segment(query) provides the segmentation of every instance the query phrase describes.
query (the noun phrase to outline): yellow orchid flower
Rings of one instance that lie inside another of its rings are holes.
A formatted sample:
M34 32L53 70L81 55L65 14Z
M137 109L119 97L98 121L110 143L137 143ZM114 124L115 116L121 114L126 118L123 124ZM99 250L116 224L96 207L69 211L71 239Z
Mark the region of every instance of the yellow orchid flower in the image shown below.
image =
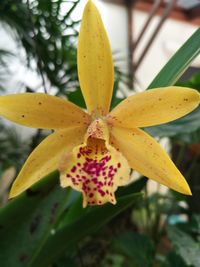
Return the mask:
M66 187L70 186L76 190L83 193L83 206L92 205L100 205L107 202L116 203L114 193L118 186L126 185L129 181L131 168L150 178L179 192L190 195L191 191L186 181L168 156L154 139L138 127L152 126L168 122L181 117L190 112L198 106L200 101L200 94L193 89L176 87L158 88L131 96L123 101L109 113L110 104L112 95L114 75L112 57L110 46L99 12L91 0L86 3L79 36L78 49L78 72L80 84L87 107L88 113L66 100L45 94L35 93L14 94L0 97L0 114L10 120L29 127L48 129L56 130L36 147L27 160L11 188L10 197L15 197L54 170L59 169L61 186Z

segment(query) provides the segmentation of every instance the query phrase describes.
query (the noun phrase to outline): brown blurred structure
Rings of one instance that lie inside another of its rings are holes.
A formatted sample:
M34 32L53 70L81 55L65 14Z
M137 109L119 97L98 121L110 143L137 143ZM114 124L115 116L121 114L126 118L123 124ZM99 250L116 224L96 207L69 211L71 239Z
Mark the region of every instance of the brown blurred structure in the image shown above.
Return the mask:
M188 0L190 1L182 0L177 0L174 8L170 14L169 17L179 20L180 20L197 25L200 25L200 1L198 0ZM136 9L144 11L149 12L152 7L153 4L155 4L156 0L102 0L105 2L109 2L113 4L117 4L119 5L128 6L129 8L130 4L131 4L134 9ZM165 8L166 4L170 2L170 0L160 0L160 5L157 11L156 12L157 15L162 13L163 9Z
M200 25L200 0L192 0L188 1L182 0L102 0L106 2L127 7L128 22L127 25L128 29L129 51L129 55L131 60L129 62L129 74L131 74L130 85L134 85L133 84L134 77L137 70L155 39L160 30L167 19L167 18L171 18L196 25ZM135 63L134 57L134 53L136 49L140 44L141 39L145 34L154 16L157 15L160 17L159 21L155 28L150 37L147 41L145 45L136 62ZM133 27L133 22L134 10L138 10L143 11L147 13L147 17L143 27L142 28L137 39L134 38Z

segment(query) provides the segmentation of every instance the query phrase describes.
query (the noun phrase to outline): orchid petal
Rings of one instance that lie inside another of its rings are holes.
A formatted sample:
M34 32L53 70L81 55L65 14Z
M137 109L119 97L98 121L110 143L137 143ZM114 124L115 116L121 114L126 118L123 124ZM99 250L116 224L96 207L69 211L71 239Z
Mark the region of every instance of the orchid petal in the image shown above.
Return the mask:
M20 94L13 94L0 97L0 115L12 121L26 126L35 128L52 129L59 129L66 128L74 126L88 125L90 120L90 116L83 111L77 106L66 100L53 96L45 94L39 93L24 93Z
M83 142L83 138L86 131L86 127L73 127L68 129L58 131L50 135L41 142L29 156L20 172L13 185L10 192L10 197L15 197L48 174L57 169L60 159L64 153L71 151L75 146L79 145Z
M86 139L83 145L75 147L71 153L68 153L62 158L60 166L61 177L61 186L64 187L70 186L76 190L83 193L83 207L87 207L87 204L92 205L101 205L107 202L116 203L114 192L117 190L117 187L127 184L129 180L130 168L126 160L120 152L118 152L115 148L108 144L107 126L100 120L99 120L92 123L87 132Z
M190 195L191 193L190 189L186 181L182 175L171 160L167 154L154 139L143 131L137 128L133 129L122 128L118 127L112 127L111 132L113 138L112 142L113 142L115 148L119 149L120 152L125 156L129 163L132 168L137 171L143 175L160 183L176 191L180 192L184 194Z
M88 1L84 11L79 35L78 48L78 72L81 89L87 106L88 112L97 115L105 115L108 113L110 105L112 95L113 87L114 72L113 68L111 48L110 47L108 38L98 10L92 1Z
M108 123L118 126L127 127L127 128L134 127L143 127L156 125L168 122L179 118L185 115L190 112L198 106L200 102L200 94L196 90L188 88L178 87L171 86L171 87L153 89L129 97L123 101L115 108L112 111L108 116Z

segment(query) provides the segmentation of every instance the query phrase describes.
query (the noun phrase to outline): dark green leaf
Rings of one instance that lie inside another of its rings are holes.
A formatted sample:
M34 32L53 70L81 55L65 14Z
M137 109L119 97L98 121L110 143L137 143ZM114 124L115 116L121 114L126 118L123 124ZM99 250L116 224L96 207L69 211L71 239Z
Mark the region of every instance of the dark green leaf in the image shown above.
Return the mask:
M191 113L186 116L183 117L183 118L173 121L173 122L157 126L144 128L146 129L144 130L146 131L153 136L162 137L172 137L181 134L186 134L191 133L199 129L200 127L200 107L199 107Z
M58 174L55 173L50 175L35 186L18 197L14 199L3 208L0 211L0 266L11 267L16 267L29 266L32 257L37 254L45 241L51 233L51 230L63 210L63 201L66 205L66 199L69 193L66 189L61 189L58 182Z
M182 231L177 228L178 227L172 226L168 226L167 230L168 236L175 248L176 253L180 255L188 265L192 265L195 267L199 267L200 265L200 256L199 258L200 253L200 249L199 244L192 239L189 235Z
M191 144L198 143L200 140L200 128L198 129L188 134L189 133L185 133L179 134L173 137L173 140L180 143L181 142L188 143L186 144Z
M81 91L80 86L76 91L72 92L71 92L67 94L68 100L79 106L79 107L86 108L86 105Z
M42 250L39 256L35 258L35 259L30 266L35 267L43 267L48 266L62 255L63 252L68 250L82 238L98 229L107 223L118 214L126 209L141 198L141 193L136 193L138 194L133 194L122 197L118 199L117 205L106 204L106 205L98 207L89 208L89 211L84 214L71 224L66 226L59 230L53 235L49 238L45 246Z
M64 217L61 223L66 225L69 224L74 221L78 219L79 217L87 212L85 208L84 210L82 207L82 196L81 196L77 198L77 199L69 209L69 210ZM145 177L143 177L126 186L121 187L117 190L116 195L117 199L123 196L139 192L143 189L146 184L147 180Z
M200 27L183 45L168 62L151 83L148 88L154 88L168 86L175 84L183 73L188 67L191 62L199 55L200 51Z
M200 73L198 73L200 72L196 73L187 81L181 82L179 82L175 85L180 86L187 87L195 89L199 91L200 91Z
M125 99L123 98L119 98L117 95L118 90L119 92L119 85L120 77L117 77L115 80L114 85L112 98L111 105L111 109L112 109L116 106L123 100Z
M188 267L181 257L174 252L171 252L167 254L164 266L162 267Z
M121 187L117 190L116 195L118 197L124 196L130 194L139 192L143 189L144 189L145 186L147 182L147 178L143 177L142 177L137 180L126 186Z
M130 266L139 267L150 267L152 266L155 252L155 248L150 238L144 235L132 232L128 232L126 233L121 235L116 238L113 243L116 248L129 259L132 263Z

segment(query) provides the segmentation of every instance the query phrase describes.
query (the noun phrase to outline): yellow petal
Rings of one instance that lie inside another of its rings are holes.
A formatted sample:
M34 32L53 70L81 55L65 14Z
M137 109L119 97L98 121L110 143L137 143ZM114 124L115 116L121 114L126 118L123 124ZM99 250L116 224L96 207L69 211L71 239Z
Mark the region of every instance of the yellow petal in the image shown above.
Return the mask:
M39 93L23 93L21 94L13 94L0 97L0 115L14 122L30 127L48 129L58 129L84 125L88 123L90 119L89 115L84 112L77 106L63 99L45 94Z
M86 140L84 144L74 148L72 153L68 153L63 157L60 165L61 179L61 186L64 187L70 186L76 190L83 193L83 207L87 207L87 204L92 205L101 205L107 202L116 203L116 201L114 193L118 187L128 183L130 170L129 166L125 158L113 147L108 144L107 128L100 119L92 123L87 132L86 136Z
M110 47L108 39L102 22L101 17L96 7L92 1L88 1L84 11L79 35L78 48L78 72L80 84L82 91L89 113L96 115L103 115L107 114L109 110L113 87L113 76L114 78L113 69L112 56Z
M175 87L171 86L173 87L160 88L149 90L129 97L122 102L115 108L112 111L108 116L108 122L112 124L129 128L134 127L143 127L156 125L168 122L179 118L185 115L190 112L198 106L200 102L200 94L196 90L187 88L179 87Z
M74 127L67 129L58 131L48 136L44 141L40 143L30 155L20 172L13 185L10 193L10 197L15 197L35 183L51 172L57 169L60 159L64 153L71 151L75 146L79 145L83 142L83 138L86 131L86 127Z
M129 129L117 127L113 127L111 131L113 138L113 143L116 148L125 156L129 163L132 168L137 171L143 175L160 183L176 191L186 194L190 195L191 193L190 189L186 181L164 150L160 146L155 140L143 131L137 128L133 129Z

